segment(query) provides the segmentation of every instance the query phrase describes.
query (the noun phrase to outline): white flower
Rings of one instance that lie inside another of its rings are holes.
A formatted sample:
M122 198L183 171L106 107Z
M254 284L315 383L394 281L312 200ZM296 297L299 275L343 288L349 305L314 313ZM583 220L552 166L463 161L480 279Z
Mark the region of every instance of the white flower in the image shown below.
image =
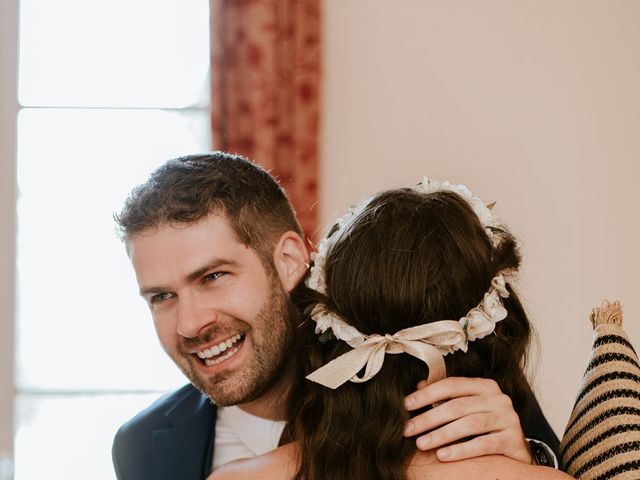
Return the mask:
M482 308L494 323L503 320L507 315L507 311L504 307L501 301L497 290L494 290L490 293L486 293L483 300L482 304Z
M492 332L495 327L494 323L482 309L478 308L474 308L468 313L466 317L461 318L460 320L465 328L468 341L474 341L483 338Z
M326 251L326 248L322 248L322 242L320 242L318 251L311 254L311 259L313 263L309 276L306 281L306 285L310 288L315 290L323 294L326 294L326 284L324 276Z
M440 352L443 356L449 354L451 354L458 350L467 351L467 342L466 337L462 336L456 342L452 343L445 340L441 339L437 342L432 343ZM457 338L457 336L453 337L453 338Z
M322 334L332 327L332 320L331 316L323 311L320 305L316 305L312 311L311 318L316 322L315 333L318 334Z
M505 298L509 297L509 293L506 287L506 282L504 276L500 273L493 278L491 282L492 287L498 292L501 297Z
M497 227L501 224L498 219L489 208L464 185L456 185L446 181L441 184L436 181L430 180L426 177L423 177L422 181L415 189L425 193L430 193L445 190L453 192L461 196L472 208L484 227ZM486 228L487 234L494 242L494 235L490 228Z
M322 306L316 305L312 311L311 318L316 322L315 333L320 334L325 333L330 328L336 338L344 341L353 348L355 348L365 341L365 336L354 327L350 325L335 315L330 312L325 311Z
M475 198L468 188L463 185L454 185L447 181L442 184L442 188L456 193L466 200L472 202L473 202Z

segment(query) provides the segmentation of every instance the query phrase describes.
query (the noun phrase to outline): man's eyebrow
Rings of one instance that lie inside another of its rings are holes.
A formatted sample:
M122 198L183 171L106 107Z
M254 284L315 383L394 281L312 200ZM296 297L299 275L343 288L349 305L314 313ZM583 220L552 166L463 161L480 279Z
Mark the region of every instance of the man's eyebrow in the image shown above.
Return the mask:
M155 294L167 292L167 289L160 287L150 287L148 288L141 288L139 291L140 296L145 297L149 295L153 295Z
M234 267L239 265L238 262L233 260L220 258L215 258L202 267L186 275L184 280L188 283L192 283L209 271L226 266L230 266ZM166 287L149 287L140 289L140 295L143 297L149 295L168 292L170 289Z
M217 269L224 266L230 266L234 267L238 266L238 262L233 260L220 258L216 258L209 262L204 266L188 274L185 278L187 283L191 283L199 278L209 271Z

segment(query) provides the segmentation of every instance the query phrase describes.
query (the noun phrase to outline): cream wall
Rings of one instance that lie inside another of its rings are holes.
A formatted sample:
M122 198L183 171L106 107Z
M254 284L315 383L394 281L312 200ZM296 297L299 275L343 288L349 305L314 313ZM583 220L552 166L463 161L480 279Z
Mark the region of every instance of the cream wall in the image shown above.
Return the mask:
M540 337L540 354L535 366L537 392L548 418L560 435L566 423L590 348L591 330L588 320L590 309L604 298L623 300L627 330L634 344L640 347L640 252L640 189L640 2L565 0L523 1L329 0L325 1L325 80L323 121L321 214L323 225L363 195L377 189L415 182L423 175L465 184L486 201L498 200L497 211L521 240L525 261L520 289Z

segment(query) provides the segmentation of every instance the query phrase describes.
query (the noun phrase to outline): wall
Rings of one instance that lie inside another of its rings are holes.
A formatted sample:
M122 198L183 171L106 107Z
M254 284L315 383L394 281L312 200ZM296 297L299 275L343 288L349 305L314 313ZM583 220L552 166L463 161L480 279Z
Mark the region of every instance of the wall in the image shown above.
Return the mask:
M423 175L465 184L486 201L498 200L497 210L522 242L525 259L520 290L539 334L540 353L534 369L537 392L550 422L560 435L569 415L590 347L591 335L588 313L604 298L623 300L627 330L636 346L640 346L640 254L636 246L640 244L640 98L640 1L523 1L327 0L325 7L325 72L321 217L324 225L363 195L377 189L417 182Z

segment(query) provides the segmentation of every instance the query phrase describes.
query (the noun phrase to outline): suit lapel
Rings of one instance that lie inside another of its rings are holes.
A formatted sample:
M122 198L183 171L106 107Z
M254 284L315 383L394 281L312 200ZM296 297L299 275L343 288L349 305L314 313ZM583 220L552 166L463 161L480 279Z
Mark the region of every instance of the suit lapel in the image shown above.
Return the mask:
M167 412L166 417L171 427L155 431L153 435L154 480L201 480L206 478L210 472L215 432L215 406L203 395L194 388L171 409Z

